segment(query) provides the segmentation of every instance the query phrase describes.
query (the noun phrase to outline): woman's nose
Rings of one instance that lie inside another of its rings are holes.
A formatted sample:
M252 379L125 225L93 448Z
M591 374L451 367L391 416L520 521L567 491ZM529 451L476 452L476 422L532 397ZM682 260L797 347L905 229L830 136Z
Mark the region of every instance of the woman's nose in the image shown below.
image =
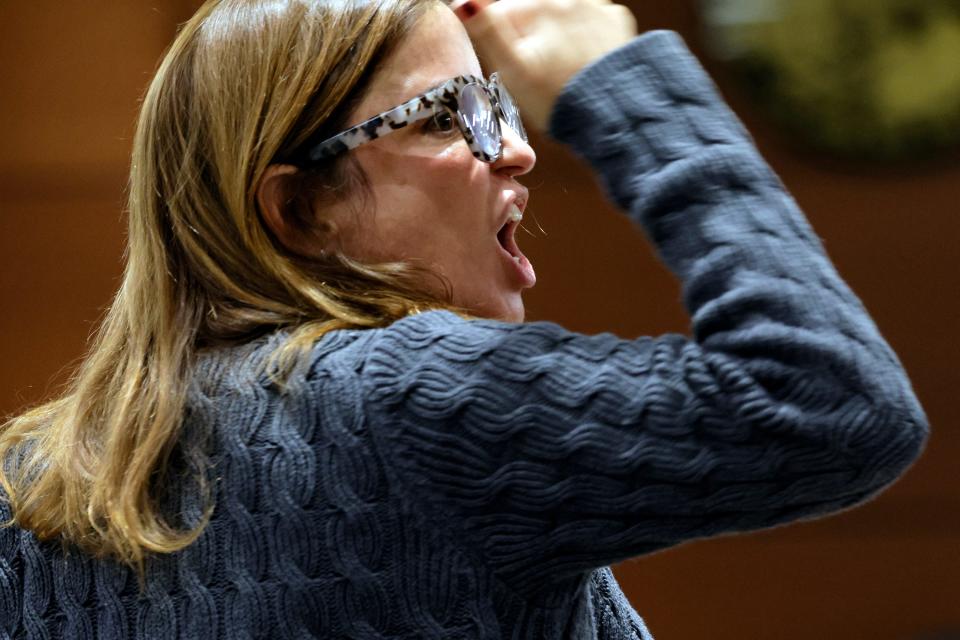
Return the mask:
M496 170L506 170L511 176L522 175L532 170L536 162L536 154L528 142L505 121L501 119L502 140L503 148L501 156L494 164Z

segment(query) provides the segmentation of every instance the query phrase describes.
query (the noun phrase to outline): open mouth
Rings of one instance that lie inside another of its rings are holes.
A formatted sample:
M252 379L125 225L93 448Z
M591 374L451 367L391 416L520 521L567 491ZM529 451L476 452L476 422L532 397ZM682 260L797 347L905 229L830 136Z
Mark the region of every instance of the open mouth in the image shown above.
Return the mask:
M515 260L519 260L522 255L516 242L515 235L517 229L520 223L518 220L510 219L501 227L497 235L498 241L503 249Z
M512 204L509 216L507 220L498 231L497 236L498 243L503 251L516 267L515 272L521 288L532 287L536 281L535 273L531 264L522 252L517 244L515 236L522 219L522 212L516 204Z

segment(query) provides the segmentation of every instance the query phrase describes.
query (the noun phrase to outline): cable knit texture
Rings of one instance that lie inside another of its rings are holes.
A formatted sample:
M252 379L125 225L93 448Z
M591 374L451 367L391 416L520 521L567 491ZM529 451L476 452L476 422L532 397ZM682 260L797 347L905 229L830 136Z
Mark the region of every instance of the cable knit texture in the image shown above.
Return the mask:
M216 485L216 511L199 541L182 552L151 559L144 593L129 570L37 541L16 528L0 529L0 638L385 638L644 639L652 637L613 579L607 565L689 540L814 517L862 503L898 477L921 452L928 426L904 372L861 305L835 271L810 227L676 33L647 33L580 72L563 91L552 114L551 133L591 162L613 200L643 229L682 284L694 335L632 339L574 334L554 324L468 321L443 311L412 316L381 330L336 332L320 340L282 394L262 375L264 358L285 339L280 332L238 348L203 354L189 401L177 478L171 485L170 512L184 523L196 522L200 512L191 481L202 450Z

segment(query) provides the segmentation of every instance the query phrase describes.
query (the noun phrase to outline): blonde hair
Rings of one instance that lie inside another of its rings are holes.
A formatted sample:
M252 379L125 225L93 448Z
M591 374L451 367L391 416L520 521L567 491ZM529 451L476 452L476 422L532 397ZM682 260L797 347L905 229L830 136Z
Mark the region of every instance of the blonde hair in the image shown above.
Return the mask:
M242 342L283 327L291 336L275 359L279 380L315 340L334 328L382 326L419 309L449 307L448 301L421 290L423 272L397 264L365 266L338 254L314 261L288 253L266 228L255 205L256 186L270 164L292 160L308 145L340 129L378 67L434 0L210 0L181 29L146 92L133 145L128 204L129 223L127 261L122 284L80 367L60 397L7 422L0 433L0 480L16 524L44 539L59 539L99 556L111 556L141 570L147 552L174 552L192 543L204 528L213 505L205 489L206 514L198 526L181 528L166 521L158 506L157 489L177 439L196 353L205 347ZM299 174L302 192L355 198L364 178L346 157ZM294 206L288 214L309 233L325 233L322 223L310 228L309 216Z

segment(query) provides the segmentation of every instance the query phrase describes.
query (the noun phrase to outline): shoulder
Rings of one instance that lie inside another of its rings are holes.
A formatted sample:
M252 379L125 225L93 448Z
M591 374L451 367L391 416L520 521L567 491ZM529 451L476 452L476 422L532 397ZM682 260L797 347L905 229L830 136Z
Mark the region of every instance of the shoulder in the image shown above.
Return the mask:
M385 328L377 330L370 335L365 361L368 369L379 370L384 367L392 368L402 363L410 365L430 360L439 364L443 362L473 362L495 355L509 357L547 350L577 335L552 322L514 323L488 319L468 319L448 311L431 311L402 319Z
M543 393L580 396L597 384L610 384L610 378L638 369L650 356L655 344L649 338L627 341L609 333L586 335L574 332L552 322L511 323L481 319L465 319L449 312L430 312L404 319L372 334L364 356L362 382L369 393L367 398L390 408L419 400L453 407L476 398L505 397L510 389L514 393L531 392L539 387Z

